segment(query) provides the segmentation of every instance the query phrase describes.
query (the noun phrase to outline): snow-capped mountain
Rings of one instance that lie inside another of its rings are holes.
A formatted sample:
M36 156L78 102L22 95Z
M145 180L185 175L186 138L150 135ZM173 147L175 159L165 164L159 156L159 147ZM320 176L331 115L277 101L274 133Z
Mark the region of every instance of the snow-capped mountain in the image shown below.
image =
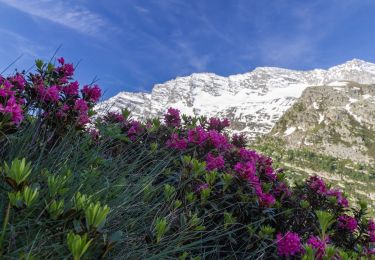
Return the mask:
M211 73L195 73L189 76L177 78L154 86L151 93L140 93L122 92L98 105L96 109L100 112L106 110L115 111L127 107L132 110L133 117L142 119L154 116L162 116L169 106L180 109L181 113L189 115L196 115L215 116L230 119L233 132L245 132L252 137L269 132L286 110L290 108L308 86L329 85L340 85L340 81L351 81L363 84L375 84L375 64L355 59L329 69L328 70L318 69L307 71L300 71L271 67L260 67L246 73L224 77Z

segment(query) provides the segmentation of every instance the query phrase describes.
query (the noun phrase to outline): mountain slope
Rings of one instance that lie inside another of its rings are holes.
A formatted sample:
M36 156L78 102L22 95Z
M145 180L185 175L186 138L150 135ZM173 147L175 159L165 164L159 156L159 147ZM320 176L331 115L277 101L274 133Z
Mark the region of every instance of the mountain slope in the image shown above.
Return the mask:
M298 100L280 119L272 130L270 134L284 140L288 148L308 148L311 150L326 154L343 159L350 159L356 161L361 161L367 163L374 160L375 156L375 85L366 85L350 82L341 82L341 86L325 86L311 87L306 89Z
M231 128L233 132L245 132L252 138L269 132L285 111L291 107L307 87L319 85L340 85L339 81L347 80L365 84L375 83L375 64L355 59L338 66L333 67L327 70L296 71L285 69L270 67L257 68L250 72L226 77L222 77L212 73L203 73L195 74L185 77L180 77L154 86L151 93L138 93L122 92L97 106L97 111L112 110L119 110L128 106L133 112L133 116L142 119L148 116L160 116L171 106L180 109L182 113L199 116L200 115L226 117L232 122Z

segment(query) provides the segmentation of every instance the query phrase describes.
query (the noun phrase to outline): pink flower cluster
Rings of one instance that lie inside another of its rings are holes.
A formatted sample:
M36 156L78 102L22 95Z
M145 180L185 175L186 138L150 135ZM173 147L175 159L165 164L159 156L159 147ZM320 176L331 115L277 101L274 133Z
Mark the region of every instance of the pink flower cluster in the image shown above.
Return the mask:
M135 120L131 120L131 121L126 123L125 128L127 128L127 136L131 141L135 141L138 137L140 135L144 132L144 129L142 124L141 123L141 122Z
M285 182L278 182L275 187L274 192L275 196L280 197L281 199L290 197L292 194L292 193L288 186Z
M218 118L211 117L209 120L208 124L208 130L215 130L219 132L223 131L222 130L230 125L230 123L228 119L225 119L221 120Z
M122 114L115 112L108 112L98 120L103 124L117 124L121 128L121 132L132 142L140 141L143 134L145 133L146 129L150 127L149 123L145 125L140 121L128 118L125 118ZM173 142L173 140L169 144L170 147L177 148ZM173 134L171 139L171 141L173 138Z
M368 227L369 239L371 243L375 243L375 222L374 220L370 220L368 224Z
M232 146L228 141L227 137L220 133L215 130L206 131L203 127L199 126L198 127L188 130L187 134L187 138L179 139L176 135L172 135L170 140L166 142L170 145L168 146L172 147L175 146L175 148L182 149L186 146L184 144L183 146L177 145L174 144L181 143L187 144L191 144L193 146L198 145L198 146L207 150L215 149L219 152L227 152Z
M59 65L54 69L54 73L51 80L48 80L54 84L46 84L44 79L45 75L39 74L31 74L31 87L39 101L36 105L36 107L44 111L45 118L50 121L57 120L59 121L59 125L70 124L75 124L76 126L83 127L90 122L89 115L89 111L101 97L101 90L98 85L91 86L85 85L81 91L81 97L79 93L79 84L77 81L73 81L74 69L73 64L65 63L64 58L59 58L58 61Z
M19 73L17 73L13 76L10 76L8 79L15 88L21 91L25 89L26 83L26 81L23 75Z
M36 90L41 101L46 102L51 102L55 103L59 101L60 95L59 91L59 87L55 85L50 87L46 87L42 85L37 85L36 88Z
M99 86L97 85L93 85L92 87L87 85L85 85L82 90L83 95L84 99L90 102L94 102L94 103L98 102L101 96L101 90Z
M231 143L236 147L241 148L245 147L248 143L248 140L245 134L243 133L239 133L241 134L233 134L232 137Z
M328 237L324 240L323 241L320 237L314 236L310 236L308 240L307 241L307 245L309 245L314 249L316 250L315 257L318 260L322 260L325 253L327 243L329 242L329 238Z
M125 122L125 118L120 113L112 112L108 112L103 118L103 120L107 123L123 123Z
M207 134L206 144L205 145L209 147L206 149L215 149L220 152L226 152L230 150L232 146L228 141L227 137L215 130L209 130Z
M331 197L335 197L337 201L338 204L343 207L348 207L349 203L347 199L346 199L341 191L337 189L332 189L328 190L325 183L323 179L318 177L319 176L312 176L309 180L308 179L309 187L320 195L323 196Z
M197 145L202 146L207 139L208 139L208 135L206 131L205 131L203 127L200 126L193 129L189 130L187 134L187 138L188 142L194 145Z
M214 154L208 153L206 157L206 169L209 171L217 169L221 169L225 167L224 166L225 162L223 156L220 155L216 156L212 155Z
M175 133L171 135L170 139L167 140L166 145L168 147L180 150L184 150L186 149L188 144L186 139L182 138L179 138L178 134Z
M250 161L246 161L248 162L239 162L235 165L234 169L236 172L240 174L240 176L246 180L254 190L256 194L258 197L260 205L268 207L272 206L275 202L276 201L272 194L264 192L262 189L262 185L260 180L256 173L258 172L254 163Z
M72 82L63 87L63 89L62 90L65 95L78 95L79 91L79 83L77 81L73 81L75 82Z
M58 72L60 75L60 82L63 83L67 83L68 78L72 76L73 76L75 70L73 64L66 64L64 58L62 57L57 59L61 66L57 67L56 72Z
M327 192L326 184L325 183L323 179L318 177L319 176L311 176L309 180L309 184L310 188L318 193L318 194L323 195Z
M10 125L19 125L22 120L23 120L24 116L23 114L24 112L22 107L25 102L23 98L20 97L20 93L22 92L25 87L25 80L21 74L16 74L16 75L9 77L6 79L0 76L0 114L4 115L5 117L9 117L9 121L5 119Z
M258 198L259 204L264 207L270 207L276 203L276 196L281 198L290 196L291 192L286 184L276 183L276 174L272 167L272 161L270 158L260 155L256 152L245 148L239 148L230 143L228 137L220 132L229 124L229 120L223 120L210 118L207 129L203 126L197 126L191 129L184 129L180 124L180 120L178 110L170 108L164 117L167 126L174 128L174 131L166 142L166 146L178 150L184 150L190 147L197 149L203 154L206 162L206 168L208 171L212 170L233 171L237 172L242 179L246 180L249 185L253 190ZM264 191L262 185L269 182L273 188L271 191ZM225 165L227 158L230 163ZM234 154L237 159L232 160Z
M301 239L297 233L294 233L289 231L283 235L279 233L277 236L276 240L277 246L278 255L287 257L294 256L301 254L304 250L301 243Z
M346 208L349 207L349 203L347 199L346 199L341 191L337 189L330 189L332 190L328 190L326 193L327 196L331 196L336 198L338 204L341 206Z
M338 221L338 227L349 231L352 232L354 232L356 229L358 224L356 219L355 218L344 214L344 215L339 216Z
M37 73L30 73L27 81L23 74L18 73L6 79L0 76L0 112L2 120L11 121L6 123L17 126L28 112L23 110L24 107L42 116L46 123L51 125L64 127L72 124L81 127L85 126L89 121L89 111L101 97L101 90L97 85L91 86L84 86L81 92L81 97L79 94L79 83L76 81L72 81L74 72L74 68L72 64L66 64L64 58L58 58L59 65L55 67L51 64L45 64L39 60L37 66L38 68Z
M193 145L193 146L197 145L207 150L214 149L220 152L225 152L229 150L232 146L228 141L227 137L220 133L221 128L226 126L230 123L227 119L222 121L218 119L211 118L210 123L207 129L202 126L198 126L194 128L187 131L186 137L181 138L176 134L172 134L170 138L167 142L167 146L178 149L182 150L187 148L189 144ZM164 121L167 127L176 128L181 127L181 121L180 114L179 110L173 108L169 108L167 112L164 116Z
M180 116L180 112L178 109L170 108L169 108L167 112L164 116L164 120L165 124L169 127L176 127L180 126L181 122Z

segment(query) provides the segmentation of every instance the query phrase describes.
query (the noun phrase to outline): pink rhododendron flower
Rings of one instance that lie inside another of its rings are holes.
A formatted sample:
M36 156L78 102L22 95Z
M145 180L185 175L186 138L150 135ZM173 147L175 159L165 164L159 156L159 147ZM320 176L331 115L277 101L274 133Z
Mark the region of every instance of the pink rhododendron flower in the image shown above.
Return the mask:
M122 114L115 112L109 112L103 117L105 118L103 118L105 122L110 123L121 123L125 122L125 119Z
M242 163L243 162L239 162L234 166L234 170L240 174L240 176L246 179L248 179L250 175L251 176L256 174L256 168L254 164L255 163L250 162Z
M239 155L241 160L247 162L251 162L255 165L259 159L259 156L256 151L252 150L249 150L245 148L241 148L239 151Z
M224 128L229 126L230 124L229 120L227 119L221 120L218 118L211 117L209 120L209 123L208 130L215 130L219 132L221 132Z
M264 174L266 178L270 181L275 181L276 179L276 175L272 167L270 166L266 166L264 170Z
M63 85L66 84L70 83L69 82L68 77L66 76L61 77L59 79L59 83Z
M36 92L38 93L39 97L42 101L57 102L59 99L59 90L57 86L52 86L46 89L43 85L36 85Z
M74 69L73 64L63 64L59 67L57 67L56 71L61 74L65 77L69 77L73 76L74 72Z
M117 121L115 122L121 122L125 121L125 120L124 116L118 113L114 113L113 115L115 120Z
M56 60L62 65L64 65L65 61L63 57L61 57Z
M188 131L188 142L194 144L201 145L207 140L208 136L208 135L205 130L201 127L199 127L201 126L197 127Z
M311 176L309 180L309 187L313 190L317 192L319 194L324 195L327 191L327 189L324 180L320 178L317 176Z
M170 108L169 108L167 112L164 116L164 120L165 124L169 127L176 127L180 126L181 122L180 116L180 112L178 109Z
M7 78L0 76L0 113L7 115L6 119L11 118L11 123L18 124L24 119L23 114L28 112L23 111L22 106L27 103L27 108L33 111L41 111L41 118L49 118L44 122L47 124L54 124L54 119L59 120L64 120L63 124L73 124L75 123L83 125L89 123L89 110L98 99L101 90L96 86L85 90L86 95L93 103L88 104L84 99L79 97L79 85L77 81L71 82L74 69L73 64L66 64L62 57L57 60L61 66L52 71L43 67L44 72L37 71L36 73L30 73L27 78L21 72ZM45 80L50 78L51 76L51 80ZM73 107L69 105L73 103Z
M70 108L67 104L63 104L61 108L61 109L63 112L67 112Z
M346 215L340 215L338 219L338 224L339 228L345 229L351 232L353 232L357 227L357 220L353 217Z
M208 140L207 138L208 143L213 145L214 148L221 152L226 151L231 148L231 144L230 144L225 136L215 130L210 130L208 133Z
M278 182L274 190L274 194L279 197L289 197L291 196L291 192L288 186L285 182Z
M5 108L4 106L0 104L0 113L6 114L10 114L12 119L12 122L17 125L23 120L23 111L21 107L16 101L15 97L13 95L7 102Z
M89 109L89 108L86 101L82 99L77 99L75 102L74 109L80 112L80 113L84 113L88 111Z
M321 240L319 237L315 236L309 236L311 237L307 240L307 244L312 246L312 248L316 250L315 257L319 260L323 259L323 257L325 253L326 245L329 240L328 236L325 241Z
M209 153L208 153L206 157L206 169L209 171L217 169L221 169L224 168L224 164L225 162L223 156L220 155L216 157L213 154Z
M12 86L13 87L8 80L3 80L0 85L0 97L3 97L5 98L16 95L15 94L15 92L16 91L12 90Z
M57 86L52 86L48 88L47 88L44 94L43 99L46 101L57 102L59 99L59 91Z
M332 190L328 190L326 193L327 196L332 196L336 197L337 202L340 206L345 207L349 207L349 203L347 199L344 196L340 190L336 189L330 189Z
M131 138L130 139L130 140L135 141L136 137L142 133L143 131L142 125L139 121L133 120L130 123L130 127L128 131L127 132L127 137Z
M87 114L80 114L78 118L78 120L79 124L83 126L84 125L85 125L90 122L90 120Z
M41 100L44 100L45 93L46 91L43 85L42 84L38 85L40 84L36 85L35 86L35 90L37 94Z
M259 156L258 163L262 165L264 167L271 166L272 168L272 164L273 162L271 157L265 156L261 154Z
M130 122L131 126L129 130L128 129L128 134L136 134L142 131L140 131L141 127L141 123L138 121L133 120L132 122L131 120L131 124Z
M248 140L245 134L246 133L240 133L238 134L236 133L232 135L232 139L231 143L235 146L239 148L242 148L246 146L248 142Z
M2 84L5 88L10 89L13 87L12 83L10 81L6 79L6 80L3 81Z
M301 242L301 240L298 234L293 232L288 231L285 235L280 234L277 234L277 239L276 239L278 255L288 257L292 256L295 256L300 254L304 252Z
M255 191L259 199L260 204L264 206L270 206L274 204L275 203L275 199L274 198L271 194L267 194L263 192L260 180L258 176L256 174L256 169L255 165L251 162L242 163L240 162L235 165L234 170L239 173L241 177L245 179Z
M368 228L369 238L370 242L375 243L375 222L374 220L370 220L368 224Z
M186 140L184 139L180 139L178 135L178 134L175 133L171 135L170 139L168 139L166 143L167 147L174 148L180 150L184 150L186 149L188 144Z
M99 86L97 85L95 85L91 87L87 85L85 85L82 90L82 92L84 95L85 99L91 102L98 102L101 96L101 90Z
M63 88L63 90L64 94L69 95L78 95L79 85L80 84L76 81L74 82L72 82L68 85Z
M16 88L20 90L24 90L25 89L26 81L23 75L19 73L16 74L16 75L9 77L9 79Z
M331 196L336 198L339 205L343 207L347 207L349 206L349 202L348 201L340 190L336 189L333 189L327 190L327 187L323 179L317 176L312 176L308 181L309 187L313 190L317 192L318 194L323 195L330 197Z
M259 194L258 193L259 201L259 202L261 206L270 207L274 205L276 201L276 200L272 195L268 193L263 193L263 192Z

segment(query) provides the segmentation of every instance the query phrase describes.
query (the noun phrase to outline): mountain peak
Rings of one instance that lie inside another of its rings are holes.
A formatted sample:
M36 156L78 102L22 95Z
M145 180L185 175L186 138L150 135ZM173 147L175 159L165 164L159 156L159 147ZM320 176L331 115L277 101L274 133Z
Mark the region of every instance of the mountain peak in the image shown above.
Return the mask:
M349 60L343 64L353 64L357 65L368 64L373 64L371 63L361 59L355 58L351 59L353 60Z
M334 68L350 70L351 69L357 69L367 71L370 67L371 69L375 68L375 64L370 62L365 61L360 59L355 58L353 59L348 61L340 65L335 66L330 69L332 69Z

